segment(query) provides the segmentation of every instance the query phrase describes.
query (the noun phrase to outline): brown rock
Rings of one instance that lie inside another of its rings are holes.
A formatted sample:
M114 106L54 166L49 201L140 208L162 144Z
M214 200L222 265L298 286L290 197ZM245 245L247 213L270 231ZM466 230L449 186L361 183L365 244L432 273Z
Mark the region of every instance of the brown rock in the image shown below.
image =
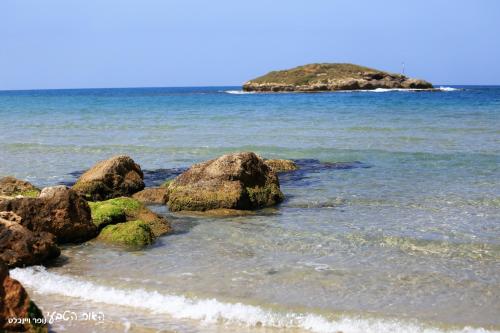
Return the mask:
M152 188L147 188L134 194L132 197L137 200L143 203L148 204L165 204L168 200L168 191L166 187L150 187Z
M55 236L46 232L41 232L35 233L29 230L20 224L22 219L17 215L12 212L0 212L0 260L4 262L10 267L18 267L41 264L46 261L60 256L60 250L57 246Z
M96 226L92 223L90 209L85 199L74 191L64 186L56 186L58 187L47 188L42 191L39 198L16 198L9 200L0 201L0 211L12 211L22 218L21 224L28 229L36 233L43 232L49 232L56 236L58 243L77 242L85 241L96 236L97 230Z
M279 159L268 159L270 160L265 160L264 163L274 171L278 173L283 172L298 170L296 163L291 160Z
M7 267L0 261L0 331L33 332L48 332L47 324L43 324L43 315L37 306L30 299L26 291L18 281L10 278ZM26 319L20 323L8 321L13 318L18 319Z
M168 204L171 211L180 211L184 210L195 211L203 211L222 208L228 209L251 210L274 205L282 201L284 197L279 187L279 182L275 172L270 169L261 158L251 152L239 153L224 155L216 159L194 165L188 170L176 178L169 185L169 199Z
M10 176L0 178L0 196L16 196L20 195L23 196L34 197L38 196L40 190L28 182L21 180L15 178Z
M81 176L73 187L73 189L81 194L85 195L88 199L96 201L108 199L123 196L129 196L143 189L145 185L143 181L144 176L140 166L133 161L129 156L116 156L107 160L101 161L87 171Z

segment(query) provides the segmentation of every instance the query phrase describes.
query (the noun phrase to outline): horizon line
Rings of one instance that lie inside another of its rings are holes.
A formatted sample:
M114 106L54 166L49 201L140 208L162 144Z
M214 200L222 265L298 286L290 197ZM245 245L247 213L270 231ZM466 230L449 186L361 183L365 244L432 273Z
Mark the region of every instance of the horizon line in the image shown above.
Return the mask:
M242 87L242 85L202 85L198 86L192 85L194 86L143 86L115 87L98 87L58 88L48 88L8 89L0 89L0 92L11 92L34 91L40 91L63 90L82 90L115 89L145 89L184 88L227 88ZM459 87L493 87L500 86L500 84L433 84L433 86L438 87L444 86Z

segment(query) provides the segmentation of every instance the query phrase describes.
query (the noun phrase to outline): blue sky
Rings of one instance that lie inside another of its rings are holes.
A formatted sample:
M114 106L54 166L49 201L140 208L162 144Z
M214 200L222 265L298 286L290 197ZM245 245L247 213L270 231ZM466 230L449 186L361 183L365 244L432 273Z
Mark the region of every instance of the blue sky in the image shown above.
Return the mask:
M500 84L500 0L364 1L311 0L307 1L281 0L224 1L190 0L0 0L0 90L12 89L102 87L181 86L239 85L245 81L274 69L281 69L312 62L348 62L398 72L404 60L408 75L427 79L437 84Z

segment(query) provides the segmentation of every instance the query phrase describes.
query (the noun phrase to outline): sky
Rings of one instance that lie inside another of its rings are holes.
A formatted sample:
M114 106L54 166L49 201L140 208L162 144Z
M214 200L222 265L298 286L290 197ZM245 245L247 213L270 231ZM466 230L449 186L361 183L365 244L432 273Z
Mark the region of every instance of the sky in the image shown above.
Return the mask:
M255 0L249 1L217 0L0 0L0 90L26 89L116 87L224 86L237 85L272 70L283 69L314 62L347 62L399 73L403 61L409 76L426 79L435 84L500 84L500 0L389 0L385 1L289 0Z

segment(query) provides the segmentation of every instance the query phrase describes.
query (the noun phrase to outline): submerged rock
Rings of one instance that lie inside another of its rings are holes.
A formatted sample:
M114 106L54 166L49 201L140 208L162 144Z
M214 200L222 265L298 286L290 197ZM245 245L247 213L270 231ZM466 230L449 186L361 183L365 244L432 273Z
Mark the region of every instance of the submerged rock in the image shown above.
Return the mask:
M91 219L91 212L86 200L80 195L71 189L64 186L55 186L43 190L38 198L16 198L4 201L0 201L0 211L9 211L13 212L21 217L21 224L28 229L36 233L43 232L48 232L55 235L58 243L79 242L88 240L95 237L97 230Z
M390 73L358 65L341 63L323 63L319 64L310 64L293 68L288 70L273 71L265 75L249 81L243 85L243 91L278 92L285 91L292 92L309 92L326 91L349 90L370 90L380 88L392 89L397 88L426 89L433 89L432 83L422 80L409 78L403 75Z
M166 204L168 200L168 190L166 186L162 186L160 187L156 187L146 188L143 190L134 194L132 197L137 200L143 203L148 204Z
M162 235L170 233L173 231L169 222L163 217L153 212L136 199L123 197L99 202L93 202L89 203L92 211L92 218L94 223L101 232L99 238L103 239L101 236L105 229L107 234L106 241L114 241L109 232L121 232L126 227L112 228L108 228L108 226L126 224L132 221L140 221L148 227L152 234L153 240ZM143 232L135 227L133 230L138 230ZM119 244L124 242L117 241Z
M100 233L98 238L103 241L134 247L143 247L152 244L156 238L149 224L141 220L135 220L119 224L106 226Z
M52 234L45 232L33 232L24 227L21 223L22 218L12 212L0 212L0 260L10 267L20 267L32 265L38 265L43 263L60 255L60 250L57 246L56 241L56 237Z
M42 313L35 303L31 301L29 296L23 286L16 280L12 279L9 275L8 269L0 260L0 331L31 332L38 332L36 333L48 332L47 324L41 324L45 321ZM22 323L14 322L9 322L8 318L26 318Z
M125 196L129 196L143 189L145 185L143 180L144 176L140 166L133 161L130 157L122 155L113 157L107 160L101 161L80 176L73 188L73 189L81 194L85 195L88 199L96 201Z
M264 160L264 163L274 171L278 173L298 170L298 167L295 162L291 160L281 159L270 159L268 160Z
M277 175L255 154L251 152L244 152L224 155L216 159L194 165L176 178L168 185L169 193L169 199L168 204L171 211L203 211L223 208L228 209L251 210L274 205L282 201L284 197L280 189Z
M16 196L35 197L39 196L40 190L36 187L31 184L31 183L9 176L0 178L0 196L12 197Z

